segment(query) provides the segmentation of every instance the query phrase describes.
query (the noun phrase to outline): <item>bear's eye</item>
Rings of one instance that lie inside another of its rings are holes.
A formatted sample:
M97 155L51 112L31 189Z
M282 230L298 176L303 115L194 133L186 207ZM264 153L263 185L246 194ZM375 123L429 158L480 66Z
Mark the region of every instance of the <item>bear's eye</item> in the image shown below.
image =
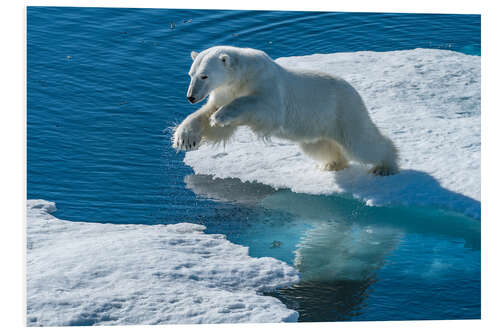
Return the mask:
M206 75L202 75L201 78L203 80L207 79L209 77Z

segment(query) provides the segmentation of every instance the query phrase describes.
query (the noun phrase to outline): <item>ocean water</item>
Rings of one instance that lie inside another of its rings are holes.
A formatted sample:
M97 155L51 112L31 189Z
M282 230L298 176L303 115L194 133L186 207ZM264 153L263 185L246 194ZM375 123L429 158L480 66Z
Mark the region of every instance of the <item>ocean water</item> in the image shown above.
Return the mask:
M480 318L480 222L455 213L423 208L369 207L354 200L332 196L312 196L231 179L222 180L196 174L183 163L184 153L177 153L170 146L170 129L198 107L185 101L191 50L200 51L214 45L226 44L262 49L273 58L321 53L400 50L418 48L441 48L480 56L480 15L405 14L318 12L190 10L47 7L27 7L27 197L55 201L59 210L53 215L67 220L151 224L189 222L205 224L209 233L224 233L232 242L248 246L251 256L271 256L295 265L303 276L302 283L271 293L300 314L300 321L451 319Z

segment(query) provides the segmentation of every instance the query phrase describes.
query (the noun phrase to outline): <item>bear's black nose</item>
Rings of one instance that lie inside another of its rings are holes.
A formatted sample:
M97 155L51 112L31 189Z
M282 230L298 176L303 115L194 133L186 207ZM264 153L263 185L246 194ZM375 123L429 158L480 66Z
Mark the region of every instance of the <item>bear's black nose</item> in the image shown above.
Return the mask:
M196 98L192 96L188 96L187 98L190 103L194 103L195 99Z

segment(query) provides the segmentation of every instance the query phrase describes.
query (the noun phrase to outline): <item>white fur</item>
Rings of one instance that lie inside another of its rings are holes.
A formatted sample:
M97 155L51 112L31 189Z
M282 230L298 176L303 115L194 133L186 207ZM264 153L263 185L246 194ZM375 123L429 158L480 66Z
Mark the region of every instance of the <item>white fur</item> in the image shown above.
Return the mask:
M189 72L191 80L187 95L195 104L208 96L208 102L197 111L190 115L177 127L172 139L174 148L185 150L196 149L202 142L227 142L238 126L249 126L258 136L267 137L275 136L297 142L306 154L322 163L325 170L340 170L348 166L348 159L367 164L373 164L372 173L379 175L386 175L398 172L397 151L391 140L381 133L371 119L361 97L353 87L341 78L323 73L285 68L279 65L263 52L258 50L225 46L215 46L200 53L192 52L193 63Z

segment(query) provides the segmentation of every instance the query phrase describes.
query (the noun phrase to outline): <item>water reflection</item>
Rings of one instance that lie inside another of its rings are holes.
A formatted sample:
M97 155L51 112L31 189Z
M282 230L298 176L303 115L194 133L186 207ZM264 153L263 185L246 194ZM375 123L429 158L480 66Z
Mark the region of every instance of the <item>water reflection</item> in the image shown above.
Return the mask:
M267 196L277 192L272 187L256 183L244 183L237 179L232 178L226 179L215 179L211 176L190 174L185 177L186 187L191 190L196 194L203 197L217 201L254 205L259 203L264 198Z
M343 321L350 320L356 317L362 312L365 300L369 297L368 288L377 280L373 277L358 281L348 280L321 282L302 282L288 288L278 290L270 293L266 293L266 295L276 297L288 307L293 309L299 312L299 321L306 322Z
M276 239L275 244L286 244L285 249L295 267L301 274L301 281L294 286L269 293L300 313L300 321L330 321L351 320L361 313L371 287L377 280L377 272L386 262L387 258L397 247L406 233L430 234L434 237L462 239L466 247L480 250L480 222L464 216L442 211L419 208L397 207L369 207L355 200L336 196L321 196L294 193L288 190L276 190L271 187L255 183L244 183L236 179L214 179L210 176L188 175L185 179L186 186L199 196L221 202L231 203L251 211L263 210L265 214L253 214L252 218L245 221L246 229L239 231L247 234L247 241L242 241L261 256L279 257L274 246L269 246L272 239ZM266 242L259 242L264 237Z
M306 219L335 221L339 223L355 223L361 227L382 228L395 228L404 233L414 233L430 235L441 237L464 239L466 247L476 250L480 250L480 231L481 225L479 221L457 213L442 210L423 207L371 207L352 199L335 196L327 196L300 194L287 191L278 191L272 195L262 198L261 206L288 212Z
M294 265L300 272L302 281L320 281L324 282L335 281L362 281L370 279L382 265L385 257L397 246L402 233L397 229L386 227L379 228L371 226L363 227L355 223L318 222L313 229L307 231L296 246Z

